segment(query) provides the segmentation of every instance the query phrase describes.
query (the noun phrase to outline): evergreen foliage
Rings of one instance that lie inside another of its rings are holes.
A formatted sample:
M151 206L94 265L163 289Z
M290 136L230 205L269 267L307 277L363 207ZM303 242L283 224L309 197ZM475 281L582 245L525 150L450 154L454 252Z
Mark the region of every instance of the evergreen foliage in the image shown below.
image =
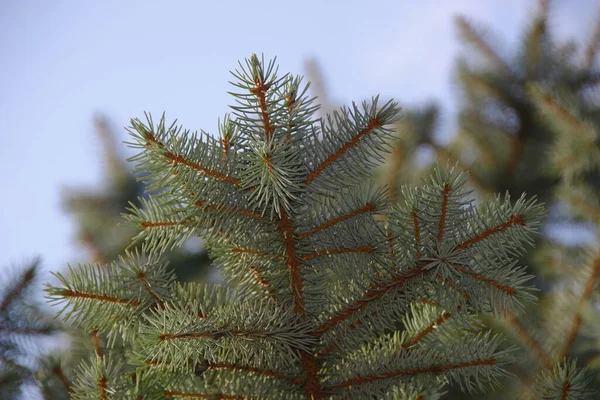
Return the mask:
M92 261L105 264L117 259L130 244L137 231L120 225L122 221L121 214L125 212L130 202L139 203L137 198L144 197L145 186L127 166L123 157L116 147L116 138L107 118L98 116L95 120L95 132L101 142L105 169L104 177L105 181L101 188L93 190L89 188L76 188L67 190L64 195L64 206L67 212L75 217L77 225L77 238L82 247L86 249ZM210 270L210 262L207 252L201 249L193 251L189 249L181 248L169 254L169 261L178 278L186 281L191 280L203 279Z
M529 398L538 372L551 373L554 363L570 357L596 374L589 387L600 390L600 337L600 314L598 310L598 282L600 278L600 255L598 251L599 205L600 115L598 55L600 44L600 18L589 30L587 42L580 46L571 41L564 43L558 41L552 31L552 2L539 1L539 8L523 31L521 44L515 49L501 49L488 30L462 17L457 17L457 27L468 50L456 66L462 97L457 133L444 143L436 135L440 109L433 104L410 112L396 125L400 137L379 173L380 179L390 187L392 203L403 201L399 188L403 183L416 181L432 167L416 158L425 149L429 150L431 163L450 161L470 172L468 181L477 199L488 199L507 190L515 196L525 192L535 195L547 205L549 212L545 219L545 230L536 239L535 250L519 259L536 278L534 284L540 291L540 303L527 307L519 316L509 313L507 319L486 319L487 325L497 333L505 334L521 349L519 361L509 369L521 379L504 381L508 390L486 395L492 399ZM459 390L455 397L463 400L467 396Z
M597 285L600 278L600 255L598 248L597 194L600 187L598 163L600 119L598 93L599 74L596 56L600 42L600 18L596 22L582 57L574 43L559 44L550 31L552 10L547 2L541 1L538 12L524 32L521 46L508 62L481 32L464 18L457 19L462 36L472 45L479 61L459 62L459 73L466 101L460 117L460 130L454 146L464 157L468 142L476 149L471 155L470 170L479 175L475 180L489 192L507 189L514 193L527 192L536 194L548 204L550 213L546 223L547 228L528 258L529 271L536 276L536 287L541 289L539 306L527 308L523 315L511 315L495 328L508 334L527 356L521 357L514 370L520 377L520 383L497 398L527 398L536 380L535 373L558 374L552 364L567 357L576 357L580 365L596 372L596 379L587 386L599 390L598 370L600 313L597 306ZM580 240L570 243L562 239L559 232L569 226L575 228ZM565 374L574 366L559 369Z
M142 152L133 158L152 192L131 208L126 220L138 229L143 251L128 251L119 261L103 267L97 264L81 265L65 276L57 274L61 285L47 288L51 301L63 304L64 318L95 337L95 354L79 367L72 399L255 398L438 398L450 380L469 392L483 392L507 375L504 367L514 361L513 349L503 347L499 336L483 330L479 315L490 313L499 317L518 312L534 300L531 278L517 260L531 244L544 209L533 199L498 196L476 209L466 186L467 176L454 168L437 168L421 186L402 186L403 203L391 207L387 191L364 182L371 169L382 161L394 132L388 128L399 118L395 101L379 105L378 99L336 111L324 120L312 118L317 109L298 76L278 76L274 62L266 63L254 55L235 71L233 116L224 118L218 138L185 130L173 123L132 120L132 145ZM195 234L204 238L210 253L231 286L177 282L162 256ZM582 389L585 379L569 363L555 366L555 373L541 377L537 397L563 394L574 399L590 398Z
M9 320L3 320L8 325L0 333L1 343L12 343L3 350L5 361L0 369L0 399L15 398L39 398L56 400L69 398L69 392L77 374L75 370L84 359L88 359L95 352L94 343L95 339L106 340L101 334L92 335L64 324L50 323L51 316L46 308L42 307L35 298L41 290L38 274L38 262L34 267L22 269L12 277L7 276L5 292L26 280L20 300L15 299ZM129 202L137 202L139 196L144 196L144 186L128 168L116 147L114 135L107 118L96 117L95 122L95 131L101 141L106 170L104 177L107 182L98 191L86 188L70 189L63 196L65 209L76 219L79 242L88 253L92 261L107 265L127 248L137 230L118 226ZM192 251L187 248L168 253L169 263L177 278L184 281L202 279L210 270L210 261L206 251ZM58 341L64 344L49 349L47 345ZM43 330L38 326L33 334L33 324L42 324L47 327ZM16 352L14 343L21 343Z
M60 325L51 319L40 307L35 295L39 292L38 272L39 268L39 261L34 261L21 268L4 268L2 272L2 280L3 284L0 290L0 399L15 399L26 385L37 385L38 381L37 373L43 366L42 350L58 337L61 331Z

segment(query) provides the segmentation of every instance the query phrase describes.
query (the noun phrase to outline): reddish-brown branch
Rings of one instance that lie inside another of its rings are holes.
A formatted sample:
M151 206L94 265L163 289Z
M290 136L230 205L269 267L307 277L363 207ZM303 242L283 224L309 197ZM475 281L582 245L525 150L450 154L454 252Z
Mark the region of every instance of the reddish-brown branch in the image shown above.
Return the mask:
M103 358L103 352L101 340L96 329L91 334L94 345L96 355L101 361ZM107 391L106 393L107 380L105 376L102 375L97 377L97 381L100 394L100 400L107 400Z
M516 293L515 289L507 285L501 283L495 280L487 278L485 276L472 272L468 268L459 266L454 266L457 271L465 272L473 278L488 284L495 287L500 290L510 295L514 295Z
M511 68L500 57L472 26L464 17L458 18L458 22L463 31L464 34L477 45L481 52L485 54L489 59L494 61L500 68L502 72L510 76L514 76Z
M164 305L162 301L154 292L151 288L150 285L147 280L145 275L143 271L138 271L136 274L137 279L141 282L144 288L149 294L152 297L156 304L156 306L162 309Z
M330 353L334 348L341 340L341 337L333 340L330 344L326 346L318 353L317 358L321 357ZM359 320L354 320L350 325L348 325L347 329L350 333L356 329L364 324ZM420 299L419 302L432 305L438 305L437 303L428 299ZM340 336L343 336L346 332L340 332ZM459 305L458 309L460 310L461 308ZM376 310L373 314L376 314ZM438 326L439 324L442 322L438 322ZM410 347L407 344L406 347Z
M587 281L575 312L575 316L574 316L563 347L558 358L560 359L564 358L568 354L578 335L582 320L579 314L581 309L590 298L592 296L594 289L600 278L600 256L594 262L592 272Z
M383 122L377 116L370 119L366 127L361 130L347 142L334 153L328 157L311 172L306 179L305 183L309 184L327 168L330 166L351 149L357 146L362 138L372 133L374 130L383 126Z
M271 157L270 155L266 155L263 159L264 162L266 166L267 172L270 176L271 175L273 174L273 168L271 162Z
M360 299L356 300L351 304L338 311L325 322L320 325L317 330L318 334L321 335L328 331L340 323L364 308L372 301L378 300L395 288L400 288L407 282L412 279L419 277L427 271L423 269L413 269L408 271L407 275L398 276L393 278L385 284L372 284Z
M68 381L61 367L59 366L53 368L52 371L56 376L59 381L64 387L67 392L71 393L74 391L73 390Z
M408 342L402 345L402 349L407 349L413 346L433 331L437 325L440 325L445 322L451 317L451 313L446 312L437 318L435 322L433 322L421 331L416 335Z
M202 174L216 178L218 180L230 183L239 186L240 184L240 179L226 175L220 172L203 166L185 159L182 156L166 150L166 146L153 135L149 132L144 132L147 140L146 147L153 143L159 146L163 151L162 155L173 162L173 163L186 166Z
M425 374L440 374L450 370L487 365L494 365L497 360L493 356L485 359L480 359L456 364L436 365L418 368L412 368L396 371L392 371L375 374L362 377L356 377L335 385L330 388L333 390L339 390L384 379L390 379L398 377L410 377Z
M543 349L536 339L532 337L530 333L521 323L516 316L510 312L508 312L507 317L507 321L513 328L529 350L536 355L536 356L545 368L551 368L551 358Z
M279 229L282 233L285 240L287 261L286 262L287 268L290 274L291 288L294 305L294 310L302 319L306 319L306 314L303 294L304 288L300 273L301 259L298 257L296 243L297 238L294 233L285 208L281 206L279 211L280 217ZM303 386L307 399L319 400L324 397L319 381L318 372L319 369L314 355L307 352L302 352L301 357L301 362L305 380Z
M227 161L228 154L229 150L229 140L228 138L224 138L220 140L223 147L222 158L223 162Z
M445 184L442 194L442 204L441 208L440 219L438 229L438 233L437 237L438 243L442 243L444 233L445 225L447 214L448 198L450 193L451 187L447 184Z
M308 260L320 257L339 254L350 253L372 253L375 248L369 244L365 246L360 246L353 248L347 248L341 247L343 248L327 249L321 250L317 252L307 254L301 257L304 260Z
M34 278L34 267L28 268L25 272L21 277L20 281L6 294L3 300L0 304L0 313L6 310L10 304L25 288Z
M296 241L296 237L288 217L286 210L281 205L280 210L280 218L279 229L283 235L286 248L286 264L290 277L292 294L294 301L294 311L304 318L306 318L303 294L304 292L304 287L300 273L300 268L301 260L297 253Z
M165 157L171 160L177 164L184 165L201 173L215 178L218 180L230 183L239 186L240 182L239 179L231 176L229 176L217 171L192 162L185 159L181 155L176 155L170 152L164 153Z
M571 387L571 385L570 381L566 380L564 380L561 389L561 400L566 400L568 399L568 395L570 391Z
M195 206L200 207L204 207L211 210L220 211L224 211L222 212L237 214L254 218L258 219L264 217L260 214L249 210L239 209L219 204L212 204L205 201L199 200L194 203Z
M306 394L308 400L322 400L325 396L321 387L318 374L319 369L315 355L307 352L302 352L301 357L301 362L304 373L305 380L302 386Z
M228 363L210 363L207 365L209 369L222 369L240 371L248 372L253 373L260 375L282 380L289 381L297 385L301 385L303 382L301 379L289 376L284 375L276 371L269 370L253 367L244 366Z
M541 96L543 101L545 105L555 113L560 116L560 118L570 124L573 128L577 130L582 129L582 125L580 121L561 105L556 102L551 96L545 94Z
M442 276L437 274L436 279L452 287L458 291L467 301L468 303L469 299L469 295L467 291L459 285L458 285L450 279L442 277Z
M274 128L270 122L270 117L268 111L268 106L266 100L266 92L270 86L264 82L257 79L255 82L255 88L250 90L250 92L258 97L261 117L263 123L263 127L265 131L265 142L270 144L274 132Z
M375 210L375 206L371 203L367 203L367 204L348 213L340 216L328 221L309 231L298 235L298 237L302 239L308 237L333 226L340 222L351 218L355 216Z
M480 233L476 236L472 238L467 240L456 246L456 250L462 250L485 239L490 236L496 233L505 231L508 228L516 225L525 226L526 224L525 216L522 214L511 216L508 221L490 228Z
M97 380L100 393L100 399L102 400L106 400L108 399L106 389L107 384L107 380L106 377L102 376L99 376Z
M98 294L88 293L75 290L65 289L58 294L61 296L69 298L79 298L111 303L120 304L136 307L142 303L137 300L124 299Z
M282 206L278 209L280 219L278 229L282 233L285 244L285 261L287 269L290 275L291 289L294 306L294 312L299 315L301 319L306 320L306 313L304 301L304 287L301 275L301 260L297 253L297 238L285 208ZM313 354L306 352L302 352L301 357L304 380L302 386L306 395L307 399L316 400L321 400L324 396L319 382L318 373L319 369ZM260 79L256 79L255 84L255 88L249 91L258 97L259 101L260 112L265 132L265 141L271 151L272 145L272 139L274 132L274 128L271 124L266 99L266 92L270 86ZM266 159L267 171L271 173L270 159Z
M147 229L149 228L168 227L187 225L200 222L197 220L185 220L183 221L174 222L170 221L159 221L151 222L153 221L143 222L140 224L142 228Z

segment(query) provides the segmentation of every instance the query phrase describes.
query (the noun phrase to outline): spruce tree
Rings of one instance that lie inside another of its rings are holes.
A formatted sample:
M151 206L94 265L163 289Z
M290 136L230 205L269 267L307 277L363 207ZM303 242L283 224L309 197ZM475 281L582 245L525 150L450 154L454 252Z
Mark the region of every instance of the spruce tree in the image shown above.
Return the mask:
M540 0L538 8L521 35L522 40L517 48L501 51L491 37L490 31L462 17L457 17L457 28L468 49L457 64L457 76L462 94L457 133L446 146L435 140L438 112L435 106L411 111L397 126L400 137L382 170L382 179L395 189L428 169L416 168L413 156L418 149L429 148L439 162L449 160L470 171L469 183L478 199L488 199L507 190L516 196L524 192L534 194L545 202L549 210L543 234L537 237L535 250L520 259L536 277L534 284L540 291L540 302L530 306L520 315L509 313L506 319L487 319L487 323L496 332L506 334L521 351L522 356L511 369L520 379L504 381L510 389L485 397L502 399L529 398L538 371L551 372L553 363L566 357L577 357L579 364L597 373L600 363L597 333L600 328L600 314L597 309L600 256L598 252L598 191L600 187L599 158L600 103L598 99L599 72L597 58L600 41L600 17L591 28L581 53L574 41L559 42L552 30L552 3ZM565 226L575 230L579 240L565 240ZM600 379L595 379L589 386L600 390ZM401 194L394 190L392 200L401 201ZM465 395L457 390L456 398L464 399Z
M530 270L537 278L535 284L540 290L540 303L534 307L528 307L522 315L511 315L495 327L507 333L527 356L514 369L521 379L512 392L505 393L501 398L527 397L534 384L536 370L550 370L553 362L568 356L577 358L580 364L598 372L598 337L593 332L600 328L600 313L593 306L600 274L600 254L597 249L598 236L592 232L587 243L581 239L585 232L597 231L598 221L589 210L597 210L597 195L600 184L598 164L600 116L597 95L600 74L595 60L600 40L600 19L596 20L581 58L574 43L559 43L550 30L552 10L547 2L541 1L538 11L523 34L522 46L508 60L485 39L485 35L464 18L457 20L462 35L473 47L479 61L463 62L459 64L460 81L465 95L459 134L455 143L471 143L476 150L471 155L470 172L478 172L483 194L506 189L516 194L524 191L537 194L550 208L545 231L538 239L536 249L526 260ZM566 226L577 227L579 240L569 242L561 239ZM590 207L583 213L580 207L583 193ZM600 380L595 379L591 387L600 388Z
M273 399L376 398L438 398L450 380L469 392L484 392L497 383L517 354L501 346L501 337L482 330L480 315L488 312L500 318L519 311L534 300L531 278L517 260L531 244L544 209L533 199L522 196L512 202L507 193L475 207L466 184L467 176L456 168L438 168L419 186L402 186L402 203L390 207L386 190L364 182L373 167L380 163L394 133L389 126L398 120L399 108L393 100L381 105L378 99L335 111L324 120L313 118L317 109L298 76L278 76L274 61L267 63L253 55L235 71L233 115L224 117L218 139L204 132L193 133L161 118L156 125L150 116L131 120L132 145L141 151L134 159L151 192L131 207L126 219L141 231L137 238L142 250L127 251L116 263L79 265L67 275L57 274L61 285L47 288L51 301L63 304L64 318L95 337L95 354L79 367L72 399L255 398ZM194 234L203 238L212 257L231 286L176 282L163 257ZM567 361L540 375L535 389L537 398L590 398L584 387L587 377Z
M0 277L2 284L0 288L0 399L17 399L26 386L38 386L39 381L38 372L50 364L50 360L45 357L45 350L52 342L58 340L62 331L61 325L50 316L41 306L38 296L41 284L39 274L39 259L22 266L2 269ZM49 369L56 368L52 372L58 376L63 373L55 364Z

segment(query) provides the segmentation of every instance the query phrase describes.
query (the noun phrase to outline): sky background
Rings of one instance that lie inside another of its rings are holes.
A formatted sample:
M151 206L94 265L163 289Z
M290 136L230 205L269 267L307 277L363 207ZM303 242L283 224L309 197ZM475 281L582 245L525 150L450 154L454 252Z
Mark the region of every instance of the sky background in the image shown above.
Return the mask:
M165 110L169 121L177 118L185 127L216 133L217 121L233 102L226 92L231 89L229 70L237 67L237 61L255 52L269 58L277 56L281 71L304 74L304 61L311 56L321 64L331 98L340 105L377 95L398 100L402 106L418 106L435 99L444 107L444 132L452 132L457 86L452 81L452 68L460 47L452 17L459 13L490 27L502 48L511 49L520 41L521 28L538 5L535 0L307 1L94 1L0 0L0 205L0 267L20 264L40 255L45 271L61 270L69 263L87 260L75 242L75 222L61 209L61 193L65 187L88 187L96 190L102 182L103 162L101 144L93 130L93 116L99 113L106 115L117 129L119 140L128 140L123 128L131 117L142 117L145 110L158 117ZM560 38L586 38L600 9L600 0L554 1L551 30ZM132 151L122 146L123 155L133 155Z

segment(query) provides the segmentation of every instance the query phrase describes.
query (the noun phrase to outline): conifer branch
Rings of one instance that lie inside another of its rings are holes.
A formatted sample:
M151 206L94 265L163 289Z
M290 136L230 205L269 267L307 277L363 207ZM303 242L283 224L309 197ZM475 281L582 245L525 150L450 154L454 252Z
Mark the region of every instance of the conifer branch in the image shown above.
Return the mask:
M140 222L140 226L144 229L163 228L168 227L185 226L201 222L195 219L189 219L182 221L154 221Z
M150 296L155 302L155 303L158 308L162 308L164 307L164 303L163 302L153 290L151 287L151 285L146 278L146 276L144 272L140 270L135 273L135 275L141 283L144 289Z
M550 368L545 369L538 373L533 389L533 398L554 399L567 400L571 399L578 400L590 400L595 398L596 392L585 387L592 381L593 377L586 374L585 370L577 368L575 360L565 359L559 363L556 363Z
M286 75L277 78L275 65L252 55L235 75L240 93L234 94L237 104L232 107L235 118L220 124L218 139L165 126L163 117L158 127L132 120L132 130L142 154L135 157L155 193L131 206L129 221L142 229L138 238L144 238L150 260L130 257L99 272L94 266L83 266L66 278L57 274L64 287L49 289L51 298L73 308L66 313L94 334L105 332L123 339L127 352L113 352L108 343L105 354L83 369L74 392L101 391L134 395L179 398L302 398L318 400L339 396L380 396L396 394L405 398L424 398L452 380L468 390L495 383L506 360L494 337L475 334L477 312L497 311L498 306L530 300L525 274L514 261L529 243L541 210L533 201L518 200L515 205L497 200L478 213L464 186L468 178L456 169L435 167L431 178L420 187L401 188L406 203L391 208L385 190L363 190L361 179L387 152L393 132L385 127L397 119L398 107L393 101L378 109L376 100L336 112L325 121L313 121L315 110L300 85L301 79ZM203 239L218 267L222 269L232 289L217 285L177 285L158 257L169 247L194 234ZM141 379L131 385L131 372ZM400 335L399 322L407 329Z
M297 253L296 240L296 236L290 223L286 210L281 206L280 213L280 222L279 229L282 233L285 241L287 259L285 263L290 274L291 287L294 305L294 312L299 315L302 319L306 319L305 305L303 295L304 287L300 273L301 261ZM324 397L321 391L318 375L318 369L314 355L309 353L301 353L301 362L303 373L305 380L303 387L307 397L315 400L319 400Z
M592 295L597 284L600 280L600 256L593 260L591 273L587 280L583 291L579 300L578 305L575 309L575 315L574 315L566 336L565 343L558 354L558 358L561 359L567 356L573 345L579 333L582 320L581 319L580 312L584 305L588 302Z
M249 269L258 282L260 286L264 288L266 292L272 295L276 294L276 290L270 289L271 285L269 281L265 279L255 266L251 266ZM272 297L276 298L275 296Z
M57 378L62 385L69 394L73 392L73 389L70 384L63 371L62 367L58 366L52 368L52 372Z
M521 215L512 215L508 221L489 228L484 231L479 233L475 236L457 245L456 248L459 250L463 250L475 244L484 240L490 236L495 234L499 232L504 232L510 227L519 225L526 226L526 221L524 215L520 214Z
M303 321L307 318L305 309L304 288L301 273L301 258L297 252L297 238L284 201L277 210L279 217L278 229L282 234L285 245L285 264L290 275L291 291L293 299L294 311ZM270 152L273 149L273 136L275 131L271 123L271 118L266 99L266 91L271 88L272 83L266 84L262 68L254 55L252 60L256 63L253 71L255 88L249 91L258 97L258 108L263 124L265 142ZM301 357L302 368L305 381L303 388L308 398L318 400L323 397L320 391L320 386L317 374L318 368L313 355L302 352ZM270 153L266 153L265 162L268 174L272 175L272 167L270 163ZM286 106L289 113L291 105L289 95L286 100Z
M512 76L514 75L510 67L506 64L483 38L481 32L479 32L468 22L466 18L460 16L456 18L456 22L463 37L471 43L495 65L499 70L507 75Z
M117 304L136 307L142 304L139 300L131 299L127 299L110 296L101 294L89 293L76 290L66 289L56 292L56 295L69 299L82 299L95 301L100 302L112 303Z
M162 156L173 164L176 165L182 165L202 174L212 177L218 180L239 186L240 182L238 178L224 174L218 171L186 159L182 156L175 153L167 149L167 146L161 141L148 129L140 129L142 132L147 141L146 144L147 147L154 145L158 147L161 151ZM139 121L137 124L133 124L140 127L145 128Z
M35 271L38 264L34 264L26 269L19 279L9 292L5 294L4 298L0 304L0 313L4 312L15 300L30 284L33 280L35 276Z
M380 119L378 115L376 115L368 120L366 127L357 132L353 137L313 169L308 175L305 181L305 184L309 184L323 172L324 170L332 165L347 152L358 145L362 138L372 133L378 128L382 127L384 124Z
M574 115L566 108L562 105L557 102L555 98L539 90L535 90L536 96L538 98L542 101L542 107L544 107L551 111L554 114L560 117L560 119L564 121L573 128L575 132L580 132L585 129L580 120ZM532 93L535 89L531 89Z
M266 92L272 85L265 82L265 77L261 74L257 74L254 83L256 88L249 90L252 94L256 95L259 100L260 115L261 115L265 136L265 142L271 145L274 129L271 124L270 120L270 116L268 110L266 98Z
M542 347L538 341L532 336L527 328L520 322L518 318L514 313L507 311L507 321L510 326L515 330L519 337L525 345L528 350L534 354L545 368L550 368L552 359Z
M214 369L218 370L220 369L227 370L240 371L252 373L263 376L286 381L291 382L298 386L301 386L302 380L298 378L291 376L287 376L275 371L253 367L246 366L227 363L207 363L206 366L209 369Z
M404 350L411 348L428 335L432 333L436 327L442 324L447 321L451 318L452 314L448 312L444 312L444 313L440 315L437 319L415 335L406 343L401 346Z
M402 288L408 281L420 277L427 271L423 269L413 269L408 271L406 275L401 275L394 277L385 283L375 284L371 284L368 289L361 298L356 300L349 305L339 310L319 326L316 331L321 335L330 330L339 324L352 316L372 302L382 297L391 291L398 288Z
M431 365L418 368L409 368L392 371L361 377L356 377L332 386L332 390L340 390L365 384L374 382L380 380L401 377L413 377L421 375L431 374L435 375L444 373L451 370L482 366L495 366L498 360L494 357L488 357L483 359L476 359L465 362L454 364Z
M306 318L304 299L303 297L304 287L300 273L301 263L301 259L297 253L296 237L285 210L282 206L279 211L280 215L280 220L279 229L283 236L285 242L286 256L286 266L290 276L292 296L293 294L294 311L303 318Z
M340 222L350 219L358 215L365 213L371 212L375 210L375 205L369 201L368 203L361 207L353 210L345 214L332 219L307 232L302 233L297 235L299 239L304 239L319 232L334 226Z
M455 269L458 271L464 272L475 279L485 283L492 286L501 291L511 296L516 294L516 290L510 286L501 283L493 279L488 278L480 274L472 272L468 268L460 266L455 266Z

